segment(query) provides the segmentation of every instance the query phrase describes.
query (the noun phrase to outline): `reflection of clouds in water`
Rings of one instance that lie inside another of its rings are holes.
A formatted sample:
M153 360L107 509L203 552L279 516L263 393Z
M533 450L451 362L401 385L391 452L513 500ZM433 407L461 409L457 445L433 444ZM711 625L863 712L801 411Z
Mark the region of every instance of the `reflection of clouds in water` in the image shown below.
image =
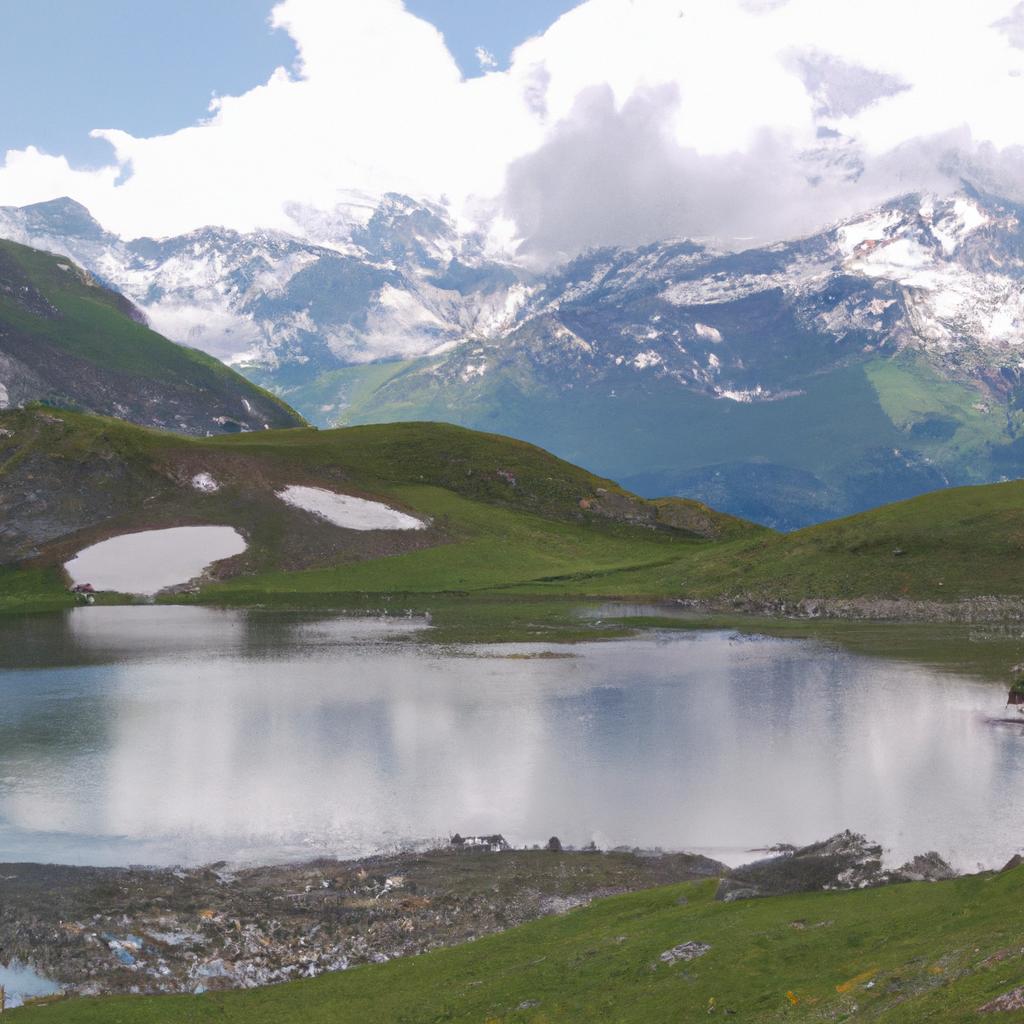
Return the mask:
M891 845L895 859L933 847L967 865L998 862L1021 841L1008 831L1024 806L1014 787L1024 751L1016 734L991 729L981 717L1002 705L997 688L918 667L862 658L796 640L731 641L725 633L670 635L576 646L572 660L517 660L489 657L509 648L478 649L482 657L453 657L434 649L381 643L381 624L264 619L198 609L176 609L164 622L191 656L180 660L172 646L144 659L76 673L54 729L73 733L78 703L103 697L108 729L84 747L44 742L9 761L0 750L0 820L20 830L56 830L36 855L60 860L74 845L72 833L98 836L90 859L125 860L129 849L146 848L155 860L290 856L305 852L365 853L392 842L448 834L502 831L516 841L542 841L554 832L567 841L741 850L781 840L806 842L850 826ZM106 648L121 632L130 651L146 637L145 614L118 622L89 622L92 638Z

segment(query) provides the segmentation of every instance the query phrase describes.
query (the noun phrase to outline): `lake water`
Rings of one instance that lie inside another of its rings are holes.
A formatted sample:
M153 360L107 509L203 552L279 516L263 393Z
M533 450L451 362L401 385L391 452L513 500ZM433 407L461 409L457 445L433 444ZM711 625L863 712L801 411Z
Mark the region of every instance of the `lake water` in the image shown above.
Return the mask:
M4 990L6 1008L11 1009L21 1005L26 999L57 994L61 991L59 986L36 972L31 968L13 960L9 965L0 964L0 985Z
M697 849L736 863L749 858L747 850L782 841L806 843L850 827L882 842L895 862L934 848L962 868L999 865L1024 844L1024 725L1000 725L1006 690L993 682L846 651L812 641L743 637L727 631L654 633L635 639L564 646L530 645L442 648L423 642L423 623L153 606L83 608L61 615L0 621L0 859L99 864L271 861L326 854L350 856L447 835L501 832L516 844L542 842L555 833L566 843Z

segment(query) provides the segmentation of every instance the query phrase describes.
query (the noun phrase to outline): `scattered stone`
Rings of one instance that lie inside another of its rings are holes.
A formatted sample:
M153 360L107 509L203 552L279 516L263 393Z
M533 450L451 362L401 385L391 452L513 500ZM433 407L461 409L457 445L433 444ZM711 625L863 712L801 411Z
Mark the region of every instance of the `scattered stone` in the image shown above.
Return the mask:
M1024 986L1020 986L994 999L980 1007L978 1012L986 1013L1015 1011L1024 1009Z
M688 962L696 959L706 954L712 948L709 944L693 941L688 941L663 952L659 957L660 962L671 965L680 962Z

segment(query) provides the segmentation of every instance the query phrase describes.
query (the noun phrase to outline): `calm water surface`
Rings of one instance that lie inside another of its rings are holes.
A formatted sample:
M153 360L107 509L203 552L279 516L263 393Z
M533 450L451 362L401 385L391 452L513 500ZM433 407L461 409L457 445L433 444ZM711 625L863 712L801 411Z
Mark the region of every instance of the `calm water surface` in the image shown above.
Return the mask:
M999 724L1006 691L992 682L850 653L812 641L746 638L728 632L654 633L639 639L568 646L514 645L444 649L409 641L423 623L404 620L363 620L167 607L94 608L0 623L0 859L100 864L268 861L325 854L353 856L443 835L502 832L515 843L542 842L555 833L566 842L701 850L738 862L753 848L781 841L807 843L849 826L881 841L895 861L934 848L963 868L1001 864L1024 843L1024 726ZM567 658L523 657L553 650Z

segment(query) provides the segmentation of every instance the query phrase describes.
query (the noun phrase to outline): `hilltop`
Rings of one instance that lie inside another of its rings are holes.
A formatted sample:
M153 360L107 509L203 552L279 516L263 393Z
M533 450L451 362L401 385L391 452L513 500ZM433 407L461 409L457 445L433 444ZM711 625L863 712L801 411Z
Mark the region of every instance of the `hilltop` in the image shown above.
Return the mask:
M175 343L150 330L141 312L120 294L109 290L69 259L7 241L0 241L0 410L34 401L114 416L140 424L200 435L246 430L299 426L303 419L288 406L205 353Z

